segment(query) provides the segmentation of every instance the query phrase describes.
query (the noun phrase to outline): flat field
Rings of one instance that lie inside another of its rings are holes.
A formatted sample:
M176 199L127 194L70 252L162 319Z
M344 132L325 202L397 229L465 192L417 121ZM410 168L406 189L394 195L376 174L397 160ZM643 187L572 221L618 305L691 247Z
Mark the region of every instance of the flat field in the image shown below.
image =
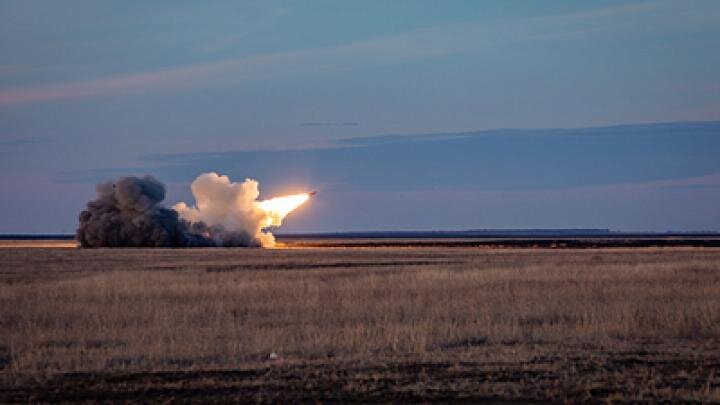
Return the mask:
M0 402L76 400L180 400L225 401L232 399L266 401L326 399L347 401L488 400L683 400L720 401L720 249L691 247L574 249L506 248L436 245L371 246L334 243L304 247L291 243L280 249L80 249L47 244L0 247Z

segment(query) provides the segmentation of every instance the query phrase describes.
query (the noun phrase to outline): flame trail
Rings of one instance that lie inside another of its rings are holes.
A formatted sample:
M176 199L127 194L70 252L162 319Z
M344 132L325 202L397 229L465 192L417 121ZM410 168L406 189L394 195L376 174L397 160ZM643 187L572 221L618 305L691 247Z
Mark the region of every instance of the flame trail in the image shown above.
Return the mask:
M279 226L282 224L282 220L290 213L303 204L309 199L309 193L303 193L301 194L290 195L286 196L273 198L268 200L260 201L258 204L259 208L266 212L267 215L260 227L264 228L275 226Z

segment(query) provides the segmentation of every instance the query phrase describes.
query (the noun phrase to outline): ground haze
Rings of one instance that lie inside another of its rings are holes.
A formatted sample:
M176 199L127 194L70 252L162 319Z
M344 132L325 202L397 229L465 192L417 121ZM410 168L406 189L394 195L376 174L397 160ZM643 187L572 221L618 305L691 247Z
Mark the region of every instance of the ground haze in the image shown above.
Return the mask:
M627 399L720 400L720 248L515 249L463 246L355 246L335 242L328 246L300 247L290 244L284 249L90 249L9 246L0 250L0 366L2 378L0 400L184 399L219 400L234 398L277 400L324 398L346 400L488 399L549 400L594 398Z

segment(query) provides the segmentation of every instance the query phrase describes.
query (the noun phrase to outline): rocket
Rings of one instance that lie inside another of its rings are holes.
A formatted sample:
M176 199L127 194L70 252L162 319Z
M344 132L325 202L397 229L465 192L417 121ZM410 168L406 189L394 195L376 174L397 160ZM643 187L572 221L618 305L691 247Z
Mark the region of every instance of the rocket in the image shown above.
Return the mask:
M309 191L308 196L315 196L317 193L317 191L315 190L310 192Z

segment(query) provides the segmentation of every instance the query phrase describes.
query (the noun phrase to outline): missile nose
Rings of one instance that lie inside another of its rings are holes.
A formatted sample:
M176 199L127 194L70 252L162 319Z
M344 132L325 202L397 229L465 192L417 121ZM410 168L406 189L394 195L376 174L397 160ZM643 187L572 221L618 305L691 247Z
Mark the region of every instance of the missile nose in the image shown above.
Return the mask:
M309 196L313 196L317 194L317 191L312 191L308 193Z

